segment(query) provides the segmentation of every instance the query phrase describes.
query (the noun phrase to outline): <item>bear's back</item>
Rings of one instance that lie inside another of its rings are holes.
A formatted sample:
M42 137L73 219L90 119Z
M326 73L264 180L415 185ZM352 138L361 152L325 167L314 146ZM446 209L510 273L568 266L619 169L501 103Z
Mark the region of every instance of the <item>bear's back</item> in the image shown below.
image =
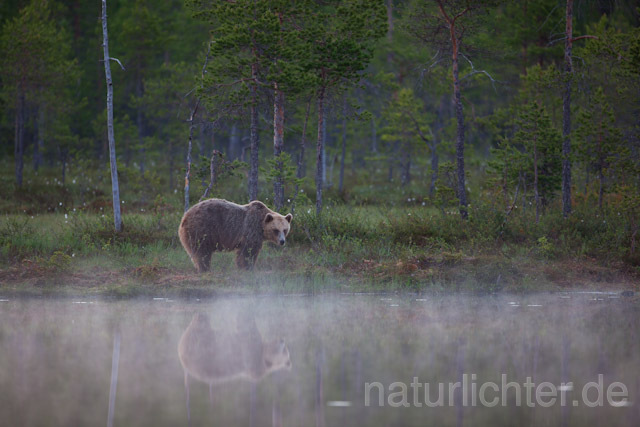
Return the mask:
M204 247L211 246L211 250L222 249L234 249L238 244L242 236L242 232L246 216L248 210L246 206L239 205L222 199L208 199L195 205L186 212L181 222L181 228L187 230L190 235L196 240L205 237L205 241L199 241L199 244Z

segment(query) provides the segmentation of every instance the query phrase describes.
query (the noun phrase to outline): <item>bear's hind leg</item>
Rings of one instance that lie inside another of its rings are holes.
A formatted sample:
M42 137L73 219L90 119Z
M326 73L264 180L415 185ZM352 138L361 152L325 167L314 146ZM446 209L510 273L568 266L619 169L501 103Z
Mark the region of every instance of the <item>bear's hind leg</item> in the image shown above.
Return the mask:
M210 253L204 254L194 254L192 259L197 270L201 273L209 271L211 262L212 253L208 252Z

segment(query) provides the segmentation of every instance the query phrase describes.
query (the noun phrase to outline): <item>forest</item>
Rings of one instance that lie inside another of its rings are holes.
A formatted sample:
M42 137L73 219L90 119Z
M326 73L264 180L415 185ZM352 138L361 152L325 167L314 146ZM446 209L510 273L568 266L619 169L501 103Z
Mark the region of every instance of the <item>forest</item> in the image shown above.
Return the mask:
M0 6L0 278L6 291L33 293L54 292L64 283L76 291L123 295L151 292L211 292L211 284L235 290L248 280L256 290L460 289L515 290L564 287L637 286L640 267L640 9L634 0L234 0L92 0L4 0ZM181 216L191 206L211 196L242 204L259 199L277 212L293 214L290 238L284 250L266 248L250 278L230 265L231 254L215 254L211 274L196 274L176 234ZM111 106L106 92L113 90Z

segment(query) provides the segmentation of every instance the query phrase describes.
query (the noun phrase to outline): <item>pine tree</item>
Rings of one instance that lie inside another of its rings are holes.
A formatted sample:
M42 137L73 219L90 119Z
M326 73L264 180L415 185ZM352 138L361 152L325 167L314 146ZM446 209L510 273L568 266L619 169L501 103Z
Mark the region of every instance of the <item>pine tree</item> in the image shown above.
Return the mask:
M0 67L0 78L2 82L1 94L6 103L12 106L14 121L14 151L16 183L18 187L22 186L25 148L25 129L27 118L27 110L32 107L42 107L47 100L59 104L64 104L65 89L73 83L72 76L77 74L76 62L70 59L71 51L68 33L55 22L51 14L50 2L46 0L33 0L21 10L19 14L4 25L0 37L0 54L3 58Z

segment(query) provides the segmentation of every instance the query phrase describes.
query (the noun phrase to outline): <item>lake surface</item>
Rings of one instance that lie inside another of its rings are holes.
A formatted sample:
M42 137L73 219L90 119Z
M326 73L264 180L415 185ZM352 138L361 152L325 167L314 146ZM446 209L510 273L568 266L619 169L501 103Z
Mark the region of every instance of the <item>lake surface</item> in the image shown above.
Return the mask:
M8 426L57 426L106 425L111 408L113 426L173 426L190 425L302 426L545 425L638 425L640 418L640 306L636 297L626 298L614 293L555 293L545 294L481 296L367 295L289 296L203 300L150 299L129 301L79 300L0 299L0 424ZM189 414L185 388L185 366L189 377ZM180 354L177 348L187 328L191 328ZM110 390L115 391L110 408Z

